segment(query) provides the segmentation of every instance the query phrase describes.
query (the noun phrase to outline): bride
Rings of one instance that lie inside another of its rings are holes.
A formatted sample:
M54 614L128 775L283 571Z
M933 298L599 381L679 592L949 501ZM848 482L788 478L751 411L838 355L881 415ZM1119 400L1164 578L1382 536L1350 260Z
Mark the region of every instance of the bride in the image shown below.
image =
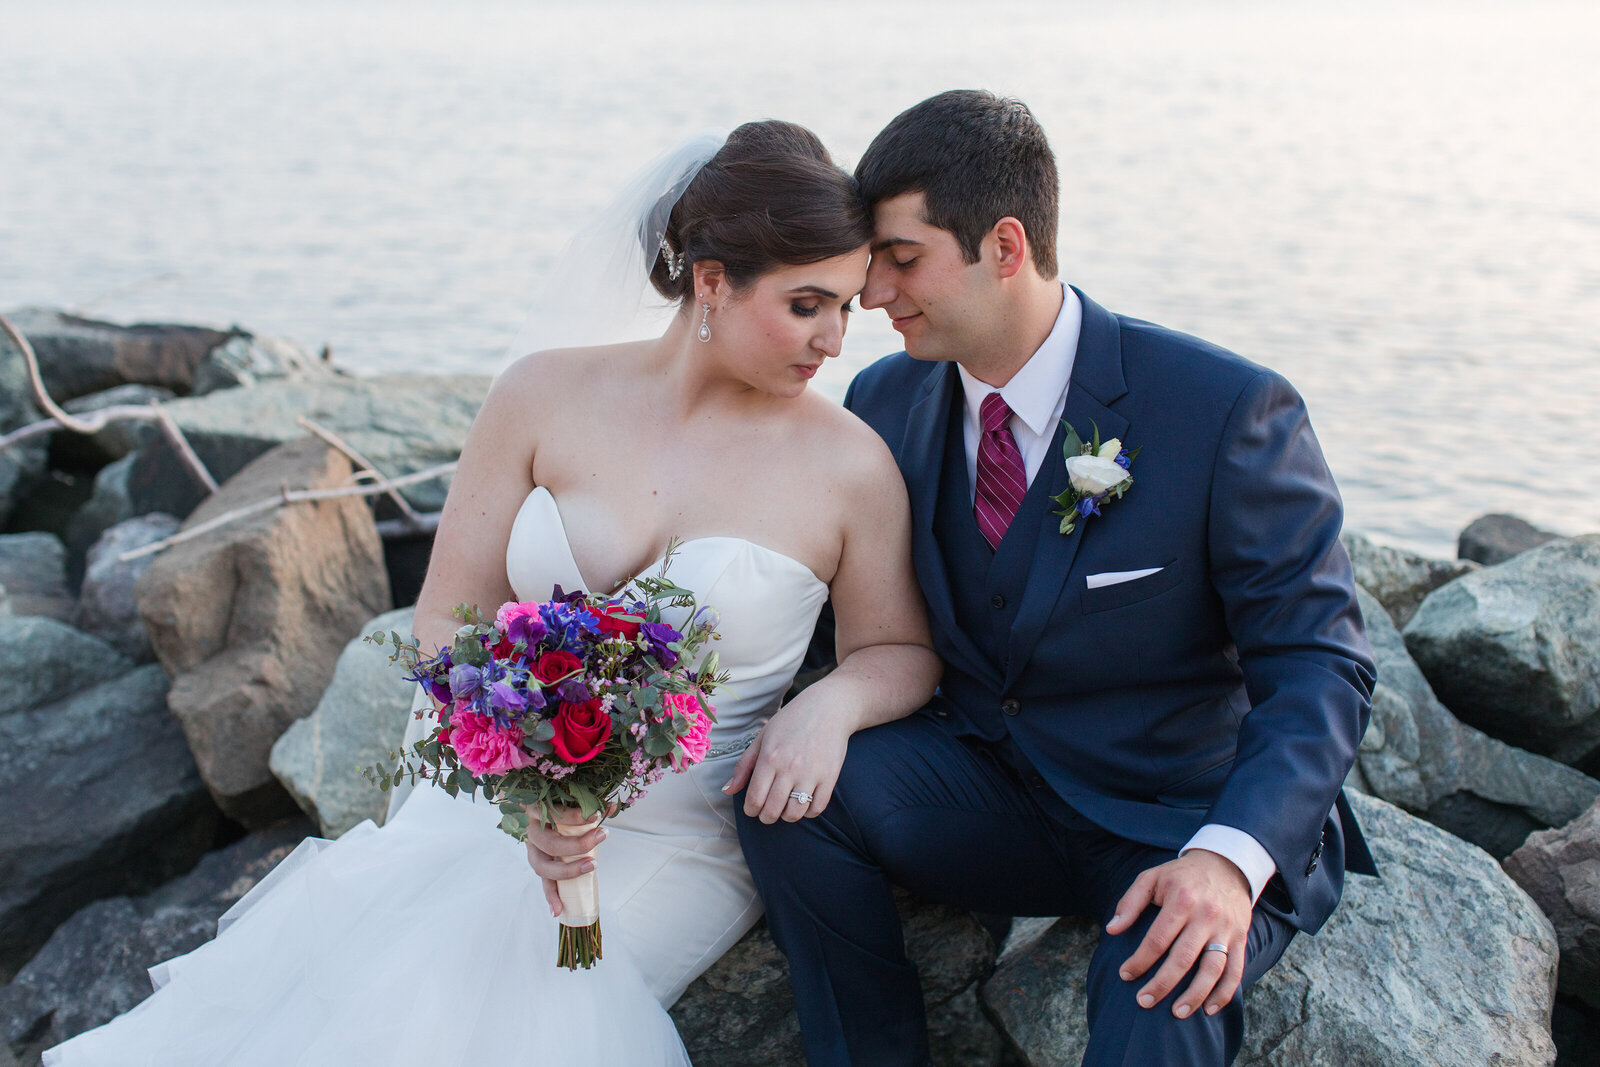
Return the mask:
M910 562L908 503L895 463L873 430L805 387L822 363L839 352L853 296L864 286L871 224L854 186L808 130L771 119L741 126L725 139L691 141L646 171L631 187L646 194L623 213L636 288L617 282L616 294L637 305L647 284L679 309L659 338L525 355L497 378L470 432L445 506L413 626L424 649L449 643L454 605L548 598L554 585L604 592L661 566L669 538L681 541L668 574L721 614L720 664L731 676L705 762L659 783L632 808L575 839L536 826L525 849L500 831L493 805L418 787L381 830L366 822L335 842L308 841L224 916L217 939L151 971L159 991L133 1010L44 1054L45 1065L465 1064L486 1062L687 1064L665 1008L759 918L760 904L736 843L734 803L769 821L813 816L825 809L851 733L922 707L939 675ZM607 955L592 971L556 969L555 879L598 869ZM833 600L839 668L780 708L824 601ZM581 301L580 335L598 338L625 319ZM558 293L595 287L578 273L559 279Z

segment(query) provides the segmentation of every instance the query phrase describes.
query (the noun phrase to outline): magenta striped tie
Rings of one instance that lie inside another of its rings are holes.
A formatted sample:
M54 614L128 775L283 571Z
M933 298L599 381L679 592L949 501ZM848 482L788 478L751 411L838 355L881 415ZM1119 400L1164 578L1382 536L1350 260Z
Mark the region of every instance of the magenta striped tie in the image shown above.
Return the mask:
M1008 425L1013 413L997 391L984 398L980 406L981 434L977 452L975 514L981 533L992 548L997 548L1018 510L1027 490L1025 465Z

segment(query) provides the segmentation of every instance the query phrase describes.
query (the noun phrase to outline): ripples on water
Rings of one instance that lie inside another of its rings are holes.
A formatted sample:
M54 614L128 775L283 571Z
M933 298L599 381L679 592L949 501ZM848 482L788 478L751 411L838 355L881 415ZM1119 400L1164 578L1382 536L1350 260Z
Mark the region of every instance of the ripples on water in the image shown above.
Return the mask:
M3 4L9 36L0 75L0 307L52 303L119 319L205 321L292 336L362 372L494 370L547 263L575 225L631 168L688 129L771 115L811 125L848 165L895 112L942 88L978 84L1027 99L1049 132L1063 167L1062 272L1107 307L1202 335L1285 372L1302 390L1348 503L1348 524L1389 542L1452 555L1455 531L1482 511L1510 510L1565 533L1600 529L1600 343L1600 205L1593 191L1600 168L1600 20L1587 4L1339 5L1337 11L1248 4L915 3L450 5L256 3L235 8L58 2L50 7ZM843 354L816 385L838 397L853 372L898 343L879 312L857 316Z

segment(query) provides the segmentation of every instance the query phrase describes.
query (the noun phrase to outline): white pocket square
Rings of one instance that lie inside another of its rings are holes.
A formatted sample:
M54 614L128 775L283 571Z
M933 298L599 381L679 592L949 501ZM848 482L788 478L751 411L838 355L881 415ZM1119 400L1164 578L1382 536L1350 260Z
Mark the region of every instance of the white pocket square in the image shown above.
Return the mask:
M1086 589L1095 589L1128 582L1153 575L1165 569L1163 566L1143 569L1092 574L1086 577Z

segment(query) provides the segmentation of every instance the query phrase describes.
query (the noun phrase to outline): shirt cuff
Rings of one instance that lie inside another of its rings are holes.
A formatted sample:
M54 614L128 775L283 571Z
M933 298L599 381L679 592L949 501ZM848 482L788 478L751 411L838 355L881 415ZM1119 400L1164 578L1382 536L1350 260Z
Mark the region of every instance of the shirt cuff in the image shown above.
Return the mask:
M1262 845L1251 835L1234 827L1218 824L1206 824L1199 829L1180 851L1180 855L1197 848L1217 853L1232 862L1244 875L1250 884L1252 906L1277 870L1276 864Z

